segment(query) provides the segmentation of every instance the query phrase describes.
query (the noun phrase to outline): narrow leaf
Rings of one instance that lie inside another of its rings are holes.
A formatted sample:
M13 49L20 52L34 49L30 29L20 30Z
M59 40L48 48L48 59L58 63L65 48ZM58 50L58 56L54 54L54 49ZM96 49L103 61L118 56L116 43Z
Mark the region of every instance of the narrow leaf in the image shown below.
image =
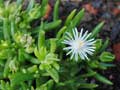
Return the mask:
M39 51L41 47L45 45L45 32L43 30L39 30L38 41L38 49Z
M94 77L98 80L102 82L103 83L110 85L113 85L113 83L106 78L101 75L97 73Z
M58 20L53 22L45 24L44 25L44 29L47 31L54 29L61 25L62 21L60 20Z
M73 19L71 23L72 23L72 28L78 25L82 19L84 15L84 9L83 9L78 12L78 13Z
M80 84L79 87L82 88L86 88L90 89L98 87L98 85L96 84L92 84L82 83L84 84Z
M50 39L50 52L53 53L55 52L56 48L56 39Z
M44 16L46 12L47 8L48 0L42 0L41 8L40 11L42 16Z
M47 71L52 78L53 78L56 83L59 81L59 76L57 70L56 70L53 68L48 68Z
M4 19L3 24L3 31L4 39L10 41L10 34L9 27L8 24L9 26L8 21L7 19Z
M104 51L107 47L109 43L109 40L108 37L102 46L99 52L100 53Z
M57 0L54 7L53 16L53 21L54 21L58 20L59 12L59 8L60 0Z
M66 26L68 26L72 20L75 15L76 11L76 9L74 9L69 15L66 20L65 23Z
M23 0L18 0L16 1L18 6L21 5L21 4Z
M60 38L65 31L67 27L65 26L61 28L57 34L56 38L57 37L59 40Z
M26 10L28 12L33 8L35 1L34 0L30 0L28 6Z
M94 28L90 37L91 38L93 38L97 36L97 35L100 31L104 24L104 22L99 23L95 28Z

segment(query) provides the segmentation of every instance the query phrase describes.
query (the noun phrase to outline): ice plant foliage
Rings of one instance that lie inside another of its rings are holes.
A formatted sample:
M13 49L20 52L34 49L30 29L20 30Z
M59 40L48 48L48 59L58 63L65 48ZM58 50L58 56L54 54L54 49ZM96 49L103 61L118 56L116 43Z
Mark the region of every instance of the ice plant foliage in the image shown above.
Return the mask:
M78 61L79 57L83 60L87 59L88 60L89 60L88 55L92 55L95 50L95 45L94 47L95 42L94 38L90 39L89 38L91 34L90 32L89 34L87 30L84 34L83 31L83 27L79 33L77 29L78 28L74 28L72 31L73 35L67 32L66 31L66 36L64 41L62 42L67 45L69 46L66 47L62 49L64 50L68 50L68 53L66 55L72 54L71 55L70 59L74 59L73 58L77 61Z
M99 23L92 31L90 34L86 30L85 34L82 28L79 33L76 27L79 26L82 19L85 14L85 10L83 9L79 11L75 8L67 17L67 18L62 21L59 17L59 12L60 0L56 0L55 5L53 9L53 17L50 21L49 18L43 18L48 10L49 0L41 0L41 3L36 3L35 0L27 0L28 1L25 9L24 6L25 2L26 4L26 0L15 0L11 2L13 0L0 0L0 90L58 90L94 90L98 85L95 83L89 83L87 79L90 78L90 82L94 79L106 84L112 85L112 82L107 79L97 72L99 70L104 70L115 65L111 64L115 57L112 53L105 51L105 50L109 43L109 38L104 43L102 39L98 39L99 33L103 26L104 22ZM63 50L63 46L65 50L69 52L66 54L71 56L70 58L77 61L80 60L85 60L90 59L89 61L83 63L67 61L69 59L66 57L64 57ZM41 24L33 25L30 23L38 23L38 20ZM64 33L68 30L71 30L71 32ZM88 56L92 55L92 59L93 60ZM63 43L60 42L63 40ZM82 70L85 70L84 73ZM83 73L80 73L81 70Z

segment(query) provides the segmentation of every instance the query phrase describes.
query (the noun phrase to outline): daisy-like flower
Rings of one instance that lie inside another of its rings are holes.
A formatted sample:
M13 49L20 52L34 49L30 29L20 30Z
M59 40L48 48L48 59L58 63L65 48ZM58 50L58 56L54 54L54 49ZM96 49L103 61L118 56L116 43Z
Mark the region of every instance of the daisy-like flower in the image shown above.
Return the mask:
M61 43L67 44L65 45L69 45L67 47L63 48L63 50L67 50L68 52L66 55L72 54L71 55L70 59L73 59L74 58L77 62L79 57L83 60L87 59L88 60L89 60L88 55L92 55L95 50L95 45L94 47L95 42L94 38L90 39L89 38L91 34L90 32L89 34L87 30L84 34L83 31L83 27L79 33L77 29L78 28L74 28L72 31L72 34L67 32L66 31L66 36L64 41Z

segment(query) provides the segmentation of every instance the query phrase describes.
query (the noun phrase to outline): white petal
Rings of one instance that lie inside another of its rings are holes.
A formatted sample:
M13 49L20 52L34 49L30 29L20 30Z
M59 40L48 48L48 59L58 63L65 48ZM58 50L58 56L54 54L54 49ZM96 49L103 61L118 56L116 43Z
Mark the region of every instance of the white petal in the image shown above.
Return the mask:
M75 29L75 33L77 38L80 37L78 35L78 31L76 27Z
M92 51L96 48L94 47L88 47L85 49L92 50Z
M65 39L71 41L71 38L66 36Z
M83 33L83 27L80 32L79 38L81 38Z
M85 58L88 59L87 54L84 52L82 52Z
M82 40L84 40L88 33L88 31L86 31L82 37Z
M74 51L72 50L71 50L65 55L68 55Z
M65 40L61 43L63 43L69 45L71 45L71 41Z
M67 32L65 33L69 36L67 37L70 37L72 41L73 39L73 38L71 34Z
M76 39L76 36L74 28L73 31L72 29L74 39Z
M86 40L86 44L91 45L92 45L97 41L89 41L87 42Z
M78 53L75 53L75 60L78 61Z
M85 41L88 43L89 42L93 42L94 41L93 37L92 39Z
M65 47L67 48L63 48L63 50L68 50L73 48L71 47Z
M90 55L94 54L93 53L93 52L85 49L84 51Z
M90 37L91 33L90 33L83 39L86 40Z
M71 59L73 59L75 53L73 51L72 54L70 58Z
M83 54L84 53L80 52L79 53L80 58L84 60L85 59Z

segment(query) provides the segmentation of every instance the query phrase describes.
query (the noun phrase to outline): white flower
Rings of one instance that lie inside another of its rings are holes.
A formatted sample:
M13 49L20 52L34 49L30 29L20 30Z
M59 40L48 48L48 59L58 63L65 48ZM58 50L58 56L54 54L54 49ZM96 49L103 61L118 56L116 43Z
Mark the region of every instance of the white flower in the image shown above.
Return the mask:
M80 32L80 34L77 30L77 28L76 28L71 31L73 31L73 35L69 34L71 33L66 32L66 36L65 39L67 39L62 42L63 43L69 46L66 47L62 49L65 50L69 51L68 52L66 55L72 54L71 55L70 59L73 59L74 58L77 62L79 57L83 60L87 59L88 60L89 60L88 55L92 55L95 50L95 45L94 47L95 41L92 37L92 39L89 39L89 38L91 34L90 32L89 34L87 30L83 35L83 27Z

